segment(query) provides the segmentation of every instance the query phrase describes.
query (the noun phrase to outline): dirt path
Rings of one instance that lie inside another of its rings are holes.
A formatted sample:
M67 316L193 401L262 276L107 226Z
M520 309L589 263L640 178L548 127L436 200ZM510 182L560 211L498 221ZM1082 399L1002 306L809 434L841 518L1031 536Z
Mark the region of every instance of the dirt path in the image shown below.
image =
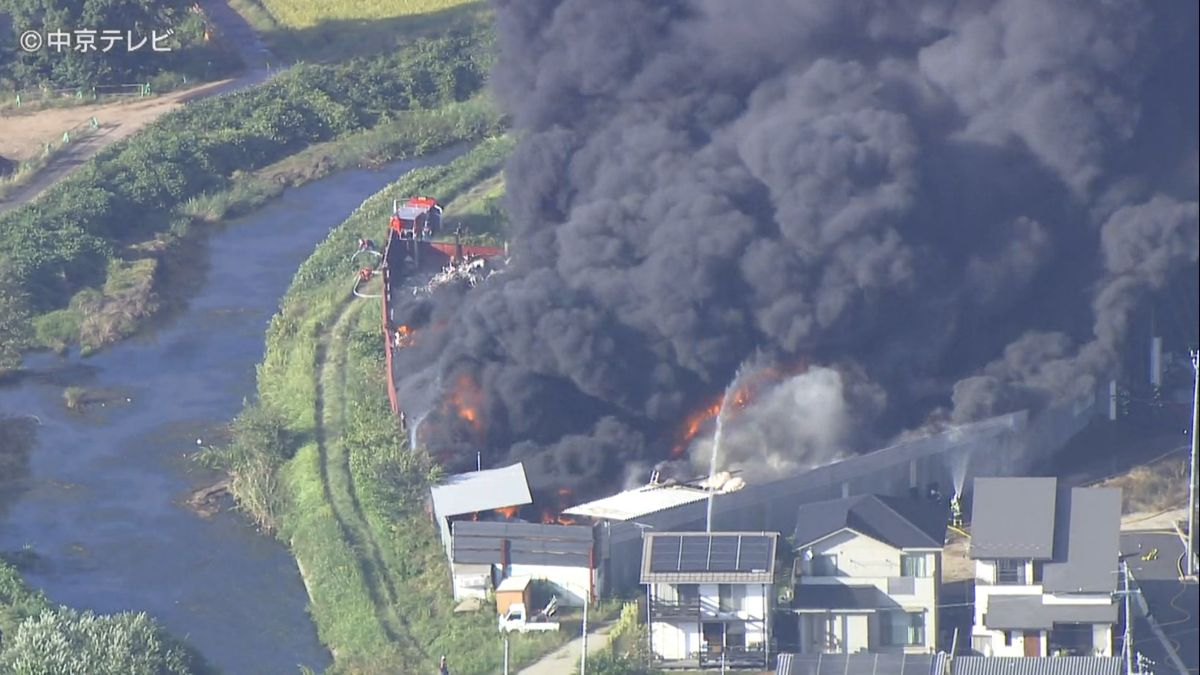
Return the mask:
M385 565L379 544L365 517L355 487L349 464L349 455L340 437L346 417L346 363L350 326L367 304L348 300L341 309L331 330L319 343L316 354L317 374L316 402L317 440L321 463L322 481L326 496L343 537L357 557L377 618L389 639L428 660L428 653L413 637L408 623L397 610L397 589Z
M269 76L269 54L262 42L241 17L220 0L206 0L203 4L222 34L236 48L246 65L246 71L239 76L149 98L64 108L53 108L0 115L0 155L18 161L38 155L46 143L60 144L64 131L85 124L94 116L99 124L99 131L70 146L29 181L0 202L0 214L32 201L49 187L69 174L108 145L132 135L163 115L191 101L242 89L265 81Z

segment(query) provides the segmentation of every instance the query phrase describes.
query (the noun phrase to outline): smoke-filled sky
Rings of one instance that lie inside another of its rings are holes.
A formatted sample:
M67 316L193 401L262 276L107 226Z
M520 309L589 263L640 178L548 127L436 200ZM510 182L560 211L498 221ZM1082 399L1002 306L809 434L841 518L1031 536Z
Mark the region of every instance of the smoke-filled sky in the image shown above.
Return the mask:
M466 467L481 447L487 464L522 458L536 489L566 484L594 493L630 467L666 457L688 415L719 396L741 364L759 353L777 363L809 366L763 403L786 417L790 402L805 412L784 437L742 442L743 458L766 462L772 453L820 455L837 446L864 444L935 420L966 421L1076 395L1113 374L1138 308L1177 279L1195 278L1197 258L1197 3L1076 0L907 1L779 0L495 0L500 50L492 86L522 137L506 171L510 217L516 229L509 269L468 294L448 292L414 310L420 321L448 320L438 338L401 351L402 403L414 418L433 409L421 433L432 449ZM481 408L477 430L443 406L465 371Z

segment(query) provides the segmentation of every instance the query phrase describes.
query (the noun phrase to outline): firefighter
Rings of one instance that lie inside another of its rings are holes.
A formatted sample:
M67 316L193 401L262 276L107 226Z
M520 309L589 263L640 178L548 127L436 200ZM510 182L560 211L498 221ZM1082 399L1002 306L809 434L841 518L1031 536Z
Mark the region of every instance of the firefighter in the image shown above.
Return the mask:
M447 664L446 656L442 655L440 659L439 666L439 675L451 675Z
M363 267L359 272L360 281L365 282L369 281L373 275L373 270L368 267Z
M432 237L432 230L428 224L426 224L422 232L422 236L424 240L430 240Z
M963 515L961 506L960 495L956 492L951 498L950 502L951 520L951 526L961 529L963 525Z
M392 214L390 221L390 227L398 231L402 230L402 222L398 214Z

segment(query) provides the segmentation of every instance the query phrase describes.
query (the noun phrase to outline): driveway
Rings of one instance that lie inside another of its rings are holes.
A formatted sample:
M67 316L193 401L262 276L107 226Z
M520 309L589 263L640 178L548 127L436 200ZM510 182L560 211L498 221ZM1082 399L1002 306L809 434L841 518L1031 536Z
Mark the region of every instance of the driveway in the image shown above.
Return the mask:
M1154 671L1157 675L1165 673L1200 673L1200 647L1198 643L1200 588L1194 583L1186 583L1180 580L1180 565L1184 550L1183 541L1173 532L1126 532L1121 535L1122 552L1149 611L1149 616L1138 616L1134 624L1134 649L1155 662ZM1157 554L1153 560L1142 560L1146 555L1157 548Z

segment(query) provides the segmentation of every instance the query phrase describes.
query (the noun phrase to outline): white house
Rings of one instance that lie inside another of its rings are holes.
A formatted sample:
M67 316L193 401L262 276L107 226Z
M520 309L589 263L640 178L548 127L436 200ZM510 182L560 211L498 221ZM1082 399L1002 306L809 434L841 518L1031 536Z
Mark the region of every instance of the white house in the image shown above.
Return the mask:
M723 666L765 668L769 659L770 627L777 533L751 532L649 532L644 537L641 574L641 582L646 586L651 650L659 665L684 667L717 668Z
M794 540L796 549L792 609L797 614L800 654L873 652L878 653L930 653L936 649L938 630L937 608L940 586L941 555L947 521L946 505L929 500L864 495L801 505Z
M1053 655L1112 656L1112 625L1117 621L1118 605L1113 596L1118 584L1121 493L1117 488L1060 488L1055 478L976 478L973 487L970 557L976 561L975 610L971 647L985 656L1016 656L1035 657Z

